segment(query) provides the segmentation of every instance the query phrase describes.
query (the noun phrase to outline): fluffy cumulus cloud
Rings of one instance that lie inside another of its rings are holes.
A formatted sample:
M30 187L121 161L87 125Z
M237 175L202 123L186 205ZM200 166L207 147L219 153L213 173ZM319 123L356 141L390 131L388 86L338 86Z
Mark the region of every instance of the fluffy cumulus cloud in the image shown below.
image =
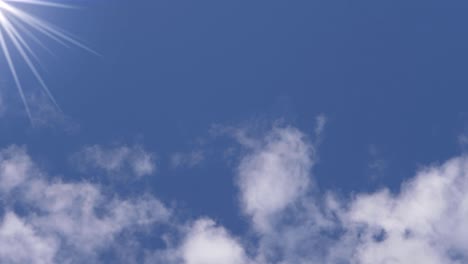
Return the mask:
M169 210L157 199L149 195L143 195L139 197L124 199L108 194L98 185L85 182L64 182L59 179L52 178L38 168L27 154L23 148L11 147L0 151L0 196L2 200L3 215L0 219L0 263L81 263L85 262L89 263L98 262L100 253L108 249L114 244L119 243L118 236L124 232L133 233L152 225L167 222L170 215Z
M89 182L66 182L49 176L38 168L22 148L12 147L0 151L0 193L3 207L0 222L0 263L108 263L99 257L117 248L127 258L113 259L112 263L223 264L312 264L319 263L378 264L401 263L460 264L468 261L468 169L468 158L463 156L454 158L444 163L423 168L411 179L403 183L398 193L383 189L368 193L338 194L318 188L313 178L317 140L313 141L295 127L277 126L263 136L251 138L244 133L239 142L244 148L235 171L233 183L238 189L239 207L249 228L244 234L235 234L207 216L192 219L174 218L175 209L169 210L156 197L145 195L123 199L109 194L100 186ZM92 165L106 171L120 170L122 165L132 168L133 151L117 148L107 152L97 146L86 149ZM141 229L163 242L166 246L145 249L136 235ZM164 227L155 234L158 225ZM138 174L138 170L130 169L131 173Z
M240 239L233 235L223 227L219 225L211 218L203 217L196 220L180 225L178 232L179 237L174 244L172 244L165 249L154 252L146 257L146 263L190 264L216 264L220 263L227 264L254 264L255 262L248 257Z
M360 229L360 235L354 257L358 263L466 263L468 255L468 225L466 221L468 217L468 158L460 157L451 160L440 166L429 167L419 172L415 178L403 184L401 192L397 194L392 194L385 189L375 193L358 195L351 205L346 217L348 225L357 225Z
M314 147L299 130L289 127L276 127L263 138L242 138L241 143L246 142L247 152L240 162L236 181L240 195L240 206L251 226L253 239L248 243L238 242L247 240L232 239L220 225L216 227L223 234L216 245L229 245L216 252L223 256L232 255L231 259L241 259L243 263L265 264L270 263L286 264L295 263L348 263L352 264L399 263L420 263L451 264L467 262L468 228L468 157L458 157L436 166L430 166L420 170L415 177L402 184L401 189L397 194L387 189L378 190L372 193L359 193L347 198L332 192L321 191L314 185L311 170L314 163ZM195 225L186 238L179 251L189 248L197 248L197 254L186 254L183 263L209 263L209 257L216 258L216 253L204 250L210 241L215 241L214 236L209 239L200 230L206 231L206 226L214 226L213 222L204 223L205 228ZM198 258L206 262L189 262ZM218 247L214 245L209 247L214 250Z
M53 263L56 254L58 250L58 243L54 238L41 235L30 225L26 223L14 213L8 212L4 217L0 227L0 260L4 263Z
M191 226L181 247L179 253L184 263L189 264L216 264L220 263L229 264L243 264L248 262L244 250L238 241L234 238L222 227L217 226L213 220L203 218L198 220Z
M127 145L120 146L106 147L99 145L91 145L83 148L80 152L75 155L74 159L82 169L96 169L103 170L110 174L119 174L130 171L134 175L140 177L152 174L156 170L155 162L155 158L154 154L145 151L143 147L137 145L135 146L125 146Z
M242 159L239 169L239 174L238 185L240 189L242 206L246 214L252 216L253 222L257 229L264 231L270 228L270 220L274 217L276 213L280 212L305 193L308 189L310 182L309 172L312 166L311 148L305 141L304 135L296 129L292 128L276 128L250 150L252 152Z

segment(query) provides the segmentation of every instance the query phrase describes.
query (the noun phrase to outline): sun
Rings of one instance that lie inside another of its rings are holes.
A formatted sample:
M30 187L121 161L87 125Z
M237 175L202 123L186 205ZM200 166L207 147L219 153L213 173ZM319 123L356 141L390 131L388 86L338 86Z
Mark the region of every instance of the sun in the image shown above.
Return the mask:
M0 50L3 54L7 65L12 75L15 84L26 110L28 117L32 119L30 108L28 104L20 77L21 77L17 70L15 62L11 54L14 50L27 66L34 77L52 102L58 107L57 103L38 70L33 60L33 58L38 60L37 56L34 51L29 42L33 41L43 48L48 48L40 39L48 38L63 45L73 45L95 53L95 52L79 42L73 36L56 26L26 11L21 6L31 5L32 6L40 6L50 8L74 8L73 6L46 0L0 0Z

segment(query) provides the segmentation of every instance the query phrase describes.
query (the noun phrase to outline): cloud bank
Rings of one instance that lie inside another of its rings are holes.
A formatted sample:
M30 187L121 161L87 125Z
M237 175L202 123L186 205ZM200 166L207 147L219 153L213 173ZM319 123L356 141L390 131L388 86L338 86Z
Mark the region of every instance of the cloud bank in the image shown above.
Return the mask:
M313 177L313 167L316 162L316 146L298 129L288 126L277 126L262 136L253 137L243 136L239 143L244 149L234 172L233 183L238 189L239 208L249 228L245 234L235 234L208 216L191 219L179 219L175 208L170 208L153 195L145 194L135 197L119 197L110 194L102 186L89 182L66 182L48 175L35 164L23 148L11 147L0 151L0 193L3 207L0 221L0 263L107 263L111 263L236 264L287 264L342 263L359 264L418 263L455 264L467 262L468 240L468 158L464 156L456 157L441 164L428 166L418 171L414 177L403 183L397 194L385 188L374 192L349 195L320 190ZM134 169L134 157L145 157L143 149L125 148L106 149L96 146L85 149L88 165L109 172L126 168L126 172L133 175L142 175L141 170ZM149 238L162 240L164 245L157 248L146 247L144 241ZM125 260L109 253L117 248L129 254ZM153 159L142 159L154 165Z

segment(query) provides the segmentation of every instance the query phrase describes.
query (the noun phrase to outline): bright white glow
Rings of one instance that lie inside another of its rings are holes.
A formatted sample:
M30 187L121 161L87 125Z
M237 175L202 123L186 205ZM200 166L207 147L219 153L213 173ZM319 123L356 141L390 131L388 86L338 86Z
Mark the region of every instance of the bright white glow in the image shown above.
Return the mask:
M30 70L33 75L52 102L58 107L58 106L52 94L41 76L31 58L38 59L28 42L29 38L44 48L46 48L36 35L42 35L66 46L70 44L74 45L94 53L96 53L76 40L63 30L21 9L18 4L22 4L58 8L73 8L71 6L46 0L0 0L0 49L3 53L8 66L10 70L19 93L24 104L29 117L31 120L31 112L27 102L23 87L11 53L14 49L18 53Z

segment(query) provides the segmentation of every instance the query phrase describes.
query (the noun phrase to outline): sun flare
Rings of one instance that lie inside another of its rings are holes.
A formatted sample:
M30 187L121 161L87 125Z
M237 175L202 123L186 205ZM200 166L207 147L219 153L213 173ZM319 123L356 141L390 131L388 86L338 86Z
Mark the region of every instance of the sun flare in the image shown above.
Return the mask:
M94 52L63 30L56 26L26 11L21 6L31 5L32 6L39 6L51 8L73 8L73 6L56 2L44 0L0 0L0 49L4 57L22 101L23 101L28 117L31 119L31 111L27 101L22 83L13 57L11 52L15 51L27 66L34 77L52 102L58 107L58 105L32 59L39 60L30 43L31 40L43 48L47 49L46 45L41 41L41 38L49 38L65 46L72 45L79 47L94 53Z

